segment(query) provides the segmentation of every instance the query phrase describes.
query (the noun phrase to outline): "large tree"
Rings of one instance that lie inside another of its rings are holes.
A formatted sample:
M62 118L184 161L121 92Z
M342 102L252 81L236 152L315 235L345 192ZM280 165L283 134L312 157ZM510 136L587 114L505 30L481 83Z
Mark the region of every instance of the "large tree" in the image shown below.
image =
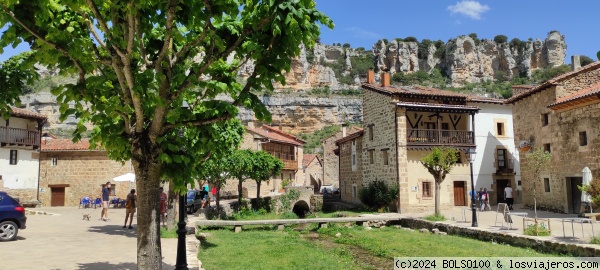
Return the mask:
M523 167L527 172L531 178L530 181L531 181L533 190L534 208L535 223L537 226L537 202L536 193L538 184L541 180L542 173L547 172L550 168L551 154L542 148L537 148L525 154L524 159L521 163Z
M448 147L434 147L431 152L421 159L421 163L429 172L433 176L435 180L435 215L438 216L440 215L440 196L441 184L449 173L457 161L457 155L458 151L454 148Z
M139 202L137 243L138 269L160 269L162 264L159 231L158 199L161 176L172 179L177 191L185 193L185 183L192 180L194 164L198 164L197 159L204 159L214 148L229 147L210 142L218 135L214 124L237 116L237 106L242 105L253 109L258 119L269 121L271 117L265 107L251 90L272 89L274 82L284 83L283 71L290 69L291 58L300 54L300 43L312 46L320 31L318 22L329 27L333 26L331 20L317 10L314 0L154 0L132 1L68 0L5 0L0 2L0 28L7 27L0 38L0 48L26 42L32 49L31 56L18 67L22 70L32 70L35 63L59 69L61 75L76 75L77 80L74 84L62 85L52 90L60 104L61 119L72 115L80 120L73 135L75 140L80 139L88 122L94 126L91 136L92 145L99 144L106 149L110 158L120 161L131 160L136 174ZM237 69L246 63L254 63L254 69L242 83L237 80ZM19 92L21 86L14 82L2 87L2 91ZM228 96L230 101L215 98L220 94ZM185 136L177 136L180 129L185 129ZM7 104L3 100L0 109Z

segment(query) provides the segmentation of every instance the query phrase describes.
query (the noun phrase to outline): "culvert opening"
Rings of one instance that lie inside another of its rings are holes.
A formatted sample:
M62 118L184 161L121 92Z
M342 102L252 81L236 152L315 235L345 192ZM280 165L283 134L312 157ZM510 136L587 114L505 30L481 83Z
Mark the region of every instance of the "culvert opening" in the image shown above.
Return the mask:
M309 204L304 201L301 200L301 201L296 202L293 207L293 212L300 218L305 218L305 217L310 211Z

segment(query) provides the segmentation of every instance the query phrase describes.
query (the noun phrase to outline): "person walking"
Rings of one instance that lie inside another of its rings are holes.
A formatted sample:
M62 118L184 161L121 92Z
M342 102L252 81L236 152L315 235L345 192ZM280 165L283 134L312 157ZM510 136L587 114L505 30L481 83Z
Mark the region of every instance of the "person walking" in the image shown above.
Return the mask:
M489 211L490 209L491 211L491 207L489 203L489 193L487 192L487 188L484 188L481 195L481 211L485 211L486 205Z
M101 220L106 221L110 220L108 217L108 208L110 192L111 187L111 183L109 182L107 182L102 189L102 203Z
M509 210L513 210L514 199L513 196L513 190L510 183L509 182L504 190L504 198L509 208Z
M127 195L126 200L125 209L126 207L126 213L125 222L123 228L126 228L127 222L129 218L129 229L133 229L132 224L134 214L136 210L136 205L137 197L135 194L135 189L131 189L130 193Z
M482 197L484 192L484 188L479 188L481 189L477 192L477 196L480 210L482 208L483 202Z
M159 191L160 191L159 200L160 211L162 224L166 227L166 222L165 217L167 205L167 195L164 191L164 188L160 186Z

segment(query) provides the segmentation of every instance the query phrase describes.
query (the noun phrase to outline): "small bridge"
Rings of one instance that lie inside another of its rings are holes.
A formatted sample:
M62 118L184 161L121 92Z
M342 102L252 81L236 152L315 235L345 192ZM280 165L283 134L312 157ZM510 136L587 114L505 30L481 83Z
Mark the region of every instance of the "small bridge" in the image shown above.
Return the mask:
M319 228L326 228L328 223L355 223L361 226L366 226L369 221L384 221L401 220L400 216L375 216L353 217L329 218L294 219L261 220L229 221L231 220L200 220L195 223L196 226L234 226L234 230L237 234L242 231L242 226L247 225L277 225L279 230L283 230L285 225L294 224L319 223Z
M301 186L299 187L290 187L286 188L286 192L289 192L291 190L295 190L299 192L299 198L291 204L293 207L292 209L295 214L300 217L304 217L307 212L312 212L315 210L315 206L311 204L311 197L314 196L314 186Z

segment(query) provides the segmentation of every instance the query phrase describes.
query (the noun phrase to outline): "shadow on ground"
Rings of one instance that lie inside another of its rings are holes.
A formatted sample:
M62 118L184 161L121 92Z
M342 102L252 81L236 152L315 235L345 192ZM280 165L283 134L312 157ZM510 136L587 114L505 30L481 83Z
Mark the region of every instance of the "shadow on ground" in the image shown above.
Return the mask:
M101 233L111 235L118 235L135 238L136 237L136 232L137 228L132 229L122 228L122 225L105 225L103 226L93 226L89 228L89 231L92 232Z
M108 269L117 270L134 270L138 269L138 268L136 263L127 263L113 264L109 262L96 262L94 263L90 263L80 264L78 269L83 270L104 270ZM176 265L172 265L163 263L163 269L174 269Z

